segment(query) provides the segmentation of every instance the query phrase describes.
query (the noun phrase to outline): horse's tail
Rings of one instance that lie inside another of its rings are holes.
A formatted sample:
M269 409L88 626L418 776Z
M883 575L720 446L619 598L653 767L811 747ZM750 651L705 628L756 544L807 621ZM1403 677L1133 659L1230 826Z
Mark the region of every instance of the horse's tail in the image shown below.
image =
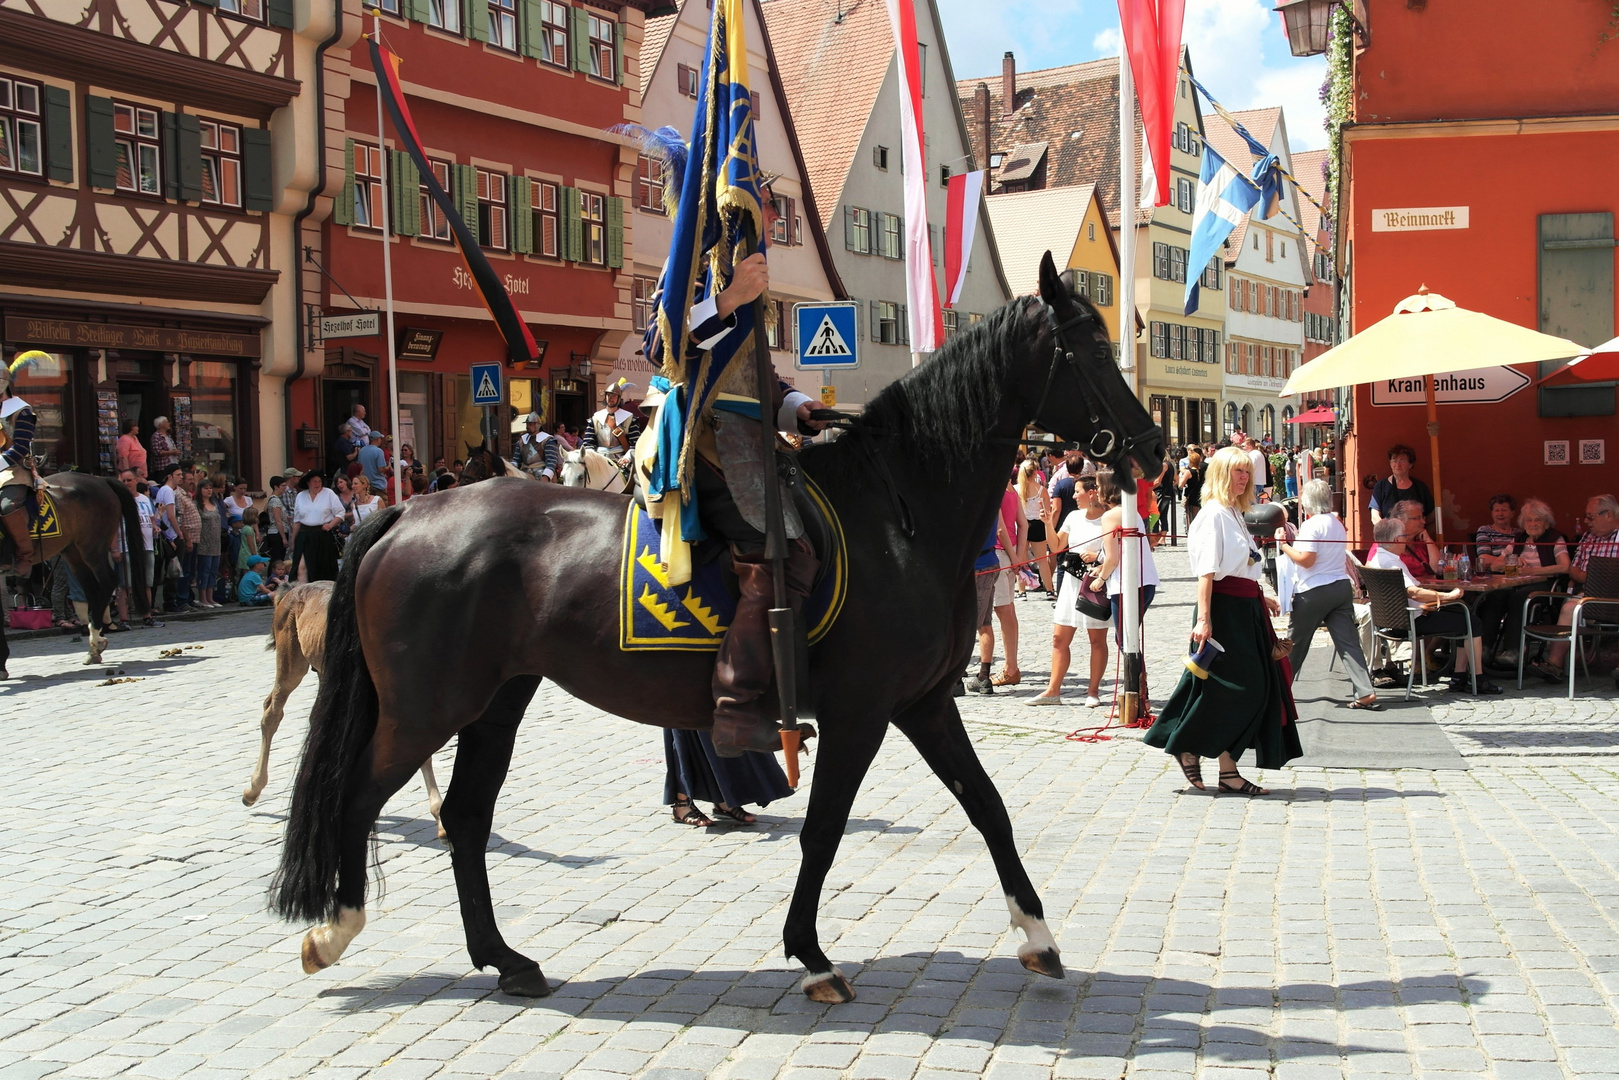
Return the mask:
M374 733L378 707L375 689L361 648L356 619L356 581L364 555L397 521L404 508L396 505L370 515L349 539L328 608L323 670L291 802L280 863L271 885L273 909L288 920L310 922L336 917L336 899L347 782L360 755Z
M103 478L112 489L119 503L125 537L126 559L131 591L139 614L145 617L151 613L146 592L147 587L142 528L137 505L133 494L116 478Z

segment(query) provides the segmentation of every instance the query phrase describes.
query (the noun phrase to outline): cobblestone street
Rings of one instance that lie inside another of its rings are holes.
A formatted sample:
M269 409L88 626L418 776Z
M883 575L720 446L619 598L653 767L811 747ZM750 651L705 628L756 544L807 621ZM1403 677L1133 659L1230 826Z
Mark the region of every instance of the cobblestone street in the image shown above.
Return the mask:
M259 705L272 679L268 612L242 613L113 637L107 659L131 681L108 685L107 667L81 668L82 645L55 638L17 643L0 704L7 737L0 909L0 1077L641 1077L650 1078L1185 1077L1493 1076L1508 1080L1619 1075L1619 723L1610 679L1589 680L1573 704L1543 684L1501 698L1455 701L1429 691L1434 715L1469 768L1443 771L1292 768L1253 774L1277 794L1253 802L1187 792L1175 764L1127 730L1096 744L1064 740L1070 729L1104 722L1099 710L1021 708L1045 677L1050 605L1021 600L1023 686L961 703L974 739L1007 804L1069 972L1061 983L1024 972L984 844L911 746L893 732L867 779L822 900L821 940L860 995L834 1008L807 1002L779 946L809 783L750 828L678 829L660 804L664 770L658 733L593 711L546 687L532 705L496 816L489 863L497 916L510 943L538 959L557 991L538 1002L501 996L492 974L469 970L450 867L416 780L391 801L380 826L386 891L372 899L368 926L336 967L312 977L299 972L300 934L266 912L266 891L315 679L293 696L264 797L250 810L239 801L256 749ZM1153 686L1160 701L1174 683L1192 593L1181 552L1164 553L1165 590L1149 618ZM435 761L447 785L452 753Z

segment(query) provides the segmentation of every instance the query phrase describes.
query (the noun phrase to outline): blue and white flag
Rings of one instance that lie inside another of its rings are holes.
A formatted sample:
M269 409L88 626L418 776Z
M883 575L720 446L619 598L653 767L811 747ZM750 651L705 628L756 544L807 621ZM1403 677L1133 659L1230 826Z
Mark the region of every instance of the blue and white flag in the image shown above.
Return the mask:
M1203 270L1221 249L1236 225L1243 221L1260 202L1262 195L1260 188L1204 143L1203 160L1193 219L1191 247L1186 268L1186 297L1183 314L1190 315L1198 308L1199 287Z

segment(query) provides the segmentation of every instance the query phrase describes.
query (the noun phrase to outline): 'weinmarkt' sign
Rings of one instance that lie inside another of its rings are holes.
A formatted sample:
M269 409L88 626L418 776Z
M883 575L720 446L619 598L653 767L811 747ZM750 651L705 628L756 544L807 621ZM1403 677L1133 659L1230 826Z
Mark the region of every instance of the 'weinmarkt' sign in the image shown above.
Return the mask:
M76 347L248 358L257 358L262 354L259 335L160 327L82 322L11 315L5 319L4 331L7 342L50 347Z

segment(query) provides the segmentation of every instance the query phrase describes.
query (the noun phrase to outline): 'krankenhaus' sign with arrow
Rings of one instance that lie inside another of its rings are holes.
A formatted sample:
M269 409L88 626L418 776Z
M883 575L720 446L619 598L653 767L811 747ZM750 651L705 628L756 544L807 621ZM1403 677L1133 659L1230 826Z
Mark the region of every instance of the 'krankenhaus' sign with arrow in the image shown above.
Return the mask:
M1415 377L1381 380L1371 383L1371 403L1376 406L1424 405L1426 401L1426 378L1434 379L1435 401L1439 404L1487 403L1503 401L1530 385L1531 377L1512 367L1501 366Z

